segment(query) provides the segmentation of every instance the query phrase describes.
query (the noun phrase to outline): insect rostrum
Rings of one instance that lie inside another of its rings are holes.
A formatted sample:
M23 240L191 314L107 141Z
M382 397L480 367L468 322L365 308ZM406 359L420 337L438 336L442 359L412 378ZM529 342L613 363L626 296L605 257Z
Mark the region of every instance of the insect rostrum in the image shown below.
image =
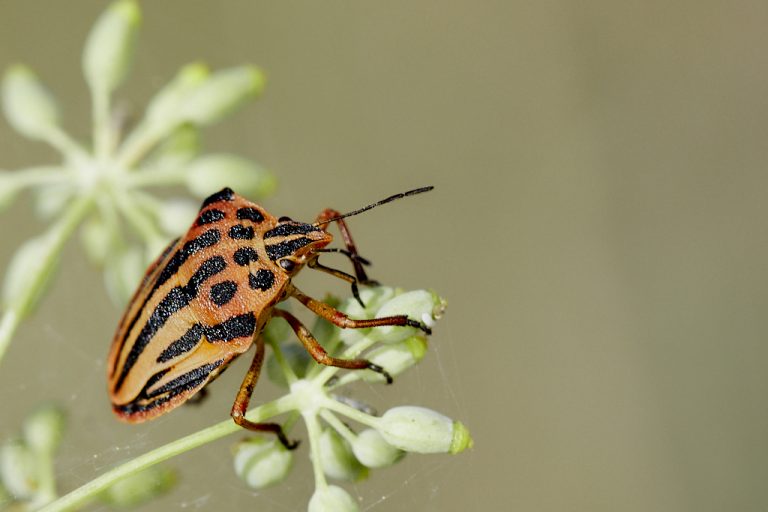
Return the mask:
M293 297L316 314L343 328L365 328L379 326L413 326L429 333L428 326L401 315L362 320L351 319L338 310L299 291L291 282L291 278L306 265L350 282L356 296L358 282L370 283L345 222L339 212L327 208L310 224L272 216L261 207L225 188L204 201L198 216L185 236L173 242L147 270L145 278L132 298L116 331L108 360L108 390L114 413L125 422L139 422L152 419L182 404L209 383L237 357L256 344L256 353L239 391L231 412L233 419L240 425L251 430L275 432L286 446L291 446L278 424L249 422L244 416L264 358L264 343L260 335L270 317L279 316L285 319L312 357L320 363L349 369L371 369L391 378L379 367L364 359L340 359L329 356L303 324L292 314L274 307L280 301ZM333 222L337 223L346 249L337 251L348 256L354 267L355 276L318 264L318 256L333 239L327 228ZM430 187L388 198L374 205L430 189Z

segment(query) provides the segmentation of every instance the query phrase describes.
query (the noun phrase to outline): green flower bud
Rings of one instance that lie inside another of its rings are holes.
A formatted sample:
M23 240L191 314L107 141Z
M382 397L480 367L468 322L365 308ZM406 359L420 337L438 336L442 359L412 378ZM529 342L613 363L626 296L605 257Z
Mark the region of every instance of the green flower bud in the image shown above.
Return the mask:
M43 138L59 125L59 111L56 101L46 87L41 83L30 69L21 65L14 65L7 70L3 81L2 94L2 99L4 111L10 125L20 133L30 138L37 139Z
M101 501L111 506L123 508L136 507L149 501L170 490L176 481L176 475L173 470L157 466L153 466L144 470L126 477L116 482L98 496Z
M358 460L364 465L370 468L381 468L389 466L397 462L404 456L404 452L387 442L378 431L371 429L361 431L352 444L353 451Z
M225 187L229 187L242 196L250 198L263 197L270 194L274 191L276 184L275 178L263 167L245 158L228 154L210 154L197 159L190 164L185 176L187 186L192 193L202 198Z
M173 236L177 236L187 229L196 217L200 208L198 203L186 199L177 198L164 201L160 206L157 217L162 230L169 235Z
M148 129L156 133L161 133L170 129L175 125L182 121L179 115L183 108L187 99L193 91L207 80L210 75L208 67L202 63L192 63L182 67L175 77L153 97L147 108L144 122Z
M464 425L437 412L426 408L413 406L394 407L387 411L380 419L378 430L387 442L405 451L421 453L458 453L472 446L472 440L467 429Z
M138 3L134 0L118 0L110 5L97 20L90 33L85 45L82 63L86 80L92 91L97 91L108 94L118 87L126 77L131 61L138 29L141 19L141 15Z
M303 346L296 343L285 343L280 345L280 348L287 364L298 378L303 378L306 374L311 357ZM274 383L284 388L288 388L289 385L285 375L279 363L274 354L270 354L267 360L266 368L268 378Z
M63 410L53 405L48 405L39 408L26 418L23 427L23 435L27 445L37 452L51 454L55 452L59 445L62 437L65 425L65 416Z
M360 510L357 504L350 494L340 487L333 485L329 485L322 488L317 488L310 500L308 507L308 512L357 512Z
M115 251L105 262L104 276L106 288L111 299L116 303L123 304L128 301L144 274L146 266L146 262L142 250L138 247L131 247L124 249Z
M96 215L92 215L83 225L80 231L81 240L87 256L93 264L101 265L105 262L108 256L111 256L115 239L113 232L109 228L100 216Z
M399 342L380 346L372 350L367 354L366 359L382 367L393 377L402 373L422 360L426 353L427 347L427 340L425 336L413 336ZM382 374L368 370L362 373L363 380L370 382L384 382L386 379Z
M359 462L355 457L349 443L335 430L330 428L324 430L320 436L319 445L321 460L323 471L328 477L340 480L353 481L363 480L368 475L368 469Z
M446 303L436 294L423 290L416 290L399 294L382 306L377 312L376 317L383 317L397 315L406 315L410 318L421 322L429 327L433 326L435 320L439 318L444 311ZM386 326L373 328L369 335L378 340L388 343L397 342L421 332L413 327Z
M18 500L25 500L33 498L38 489L39 473L38 463L34 454L21 440L14 440L0 446L0 478L6 490Z
M268 440L261 438L253 438L236 444L234 458L234 468L237 475L250 487L254 489L262 489L280 482L287 476L292 466L293 458L291 451L287 450L282 444L273 440Z
M244 102L257 96L262 92L265 84L265 77L261 70L253 66L242 66L215 72L212 76L189 92L185 98L179 114L181 120L192 122L201 125L207 125L219 120L240 106Z
M47 286L58 265L58 258L51 264L45 268L46 261L50 252L54 250L55 239L49 234L44 234L25 241L17 250L8 266L2 292L3 304L10 305L14 303L22 316L29 314L36 305ZM29 288L34 285L33 281L38 275L42 276L25 304L15 304L19 296L29 293Z

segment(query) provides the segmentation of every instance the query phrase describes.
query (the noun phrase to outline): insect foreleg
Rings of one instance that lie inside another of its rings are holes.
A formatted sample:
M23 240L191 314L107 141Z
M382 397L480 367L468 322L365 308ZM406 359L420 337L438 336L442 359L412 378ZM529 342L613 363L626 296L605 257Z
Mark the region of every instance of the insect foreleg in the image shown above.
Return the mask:
M365 309L365 305L360 298L357 283L357 279L353 276L342 271L328 267L319 263L316 257L309 260L306 266L324 272L351 283L352 293L354 297L361 306Z
M344 313L321 301L311 298L299 290L291 284L287 294L293 296L313 312L319 316L342 328L354 328L352 329L386 326L408 326L420 329L427 334L431 334L431 329L423 323L410 319L404 315L400 315L369 319L351 319Z
M377 284L369 279L363 267L363 263L368 261L359 257L355 244L348 227L344 219L339 219L335 221L338 227L345 245L349 253L349 257L353 265L358 282L365 284ZM316 222L323 230L327 230L329 224L323 222L341 215L338 211L329 208L322 211L317 217Z
M264 358L265 348L263 339L259 336L256 341L256 352L249 369L241 385L231 411L231 416L235 422L242 427L252 431L261 432L269 432L274 433L285 447L290 450L294 449L300 444L296 441L292 442L288 440L284 433L281 425L276 423L257 423L246 419L245 416L254 388L259 377Z
M287 311L275 309L273 315L283 317L289 324L301 342L309 353L318 363L331 366L347 369L369 369L383 375L386 379L387 383L392 383L393 380L390 374L381 367L365 359L345 359L329 356L325 350L307 328L302 324L300 320Z

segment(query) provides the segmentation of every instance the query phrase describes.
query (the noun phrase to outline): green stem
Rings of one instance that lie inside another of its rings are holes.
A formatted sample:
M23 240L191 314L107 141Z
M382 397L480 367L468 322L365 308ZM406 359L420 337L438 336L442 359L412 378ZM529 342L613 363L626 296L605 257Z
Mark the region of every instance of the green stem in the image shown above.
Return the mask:
M330 399L324 405L327 409L332 410L369 427L373 428L377 428L380 422L380 418L370 415L343 403Z
M236 423L228 419L162 446L129 461L105 473L75 490L44 507L38 512L62 512L72 510L88 503L99 494L121 479L143 470L175 456L242 430ZM251 410L247 415L247 419L256 422L262 422L274 416L291 410L294 404L291 395L286 395L274 401L263 404Z
M46 236L51 237L51 242L47 247L47 251L40 256L40 264L35 275L30 276L28 283L19 295L14 298L13 302L9 303L0 320L0 361L1 361L21 320L29 311L52 267L56 262L65 243L86 215L90 212L93 202L92 197L83 197L70 205L63 215L50 229Z
M305 422L310 445L312 465L315 481L315 487L321 489L327 488L327 483L322 466L322 457L320 451L320 443L321 429L315 412L303 414Z

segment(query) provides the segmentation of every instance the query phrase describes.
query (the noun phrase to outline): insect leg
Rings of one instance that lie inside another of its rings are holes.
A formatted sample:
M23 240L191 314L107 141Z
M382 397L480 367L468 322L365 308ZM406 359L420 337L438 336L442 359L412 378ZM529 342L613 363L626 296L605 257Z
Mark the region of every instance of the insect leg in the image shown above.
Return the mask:
M410 319L404 315L400 315L369 319L351 319L344 313L321 301L311 298L299 290L291 284L288 293L298 300L314 313L342 328L351 328L356 329L383 326L408 326L420 329L427 334L431 334L431 329L423 323Z
M283 317L289 324L310 355L320 364L347 369L369 369L381 374L385 377L388 384L393 382L392 376L380 366L373 363L365 359L345 359L329 356L325 350L307 328L302 324L300 320L290 313L284 310L274 309L273 315Z
M316 257L309 260L306 266L324 272L351 283L352 293L354 297L361 306L365 309L365 305L360 298L357 283L357 278L342 271L325 266L319 263Z
M355 244L348 227L343 218L335 221L337 224L345 245L349 253L349 258L353 265L358 282L365 284L369 284L374 285L379 283L369 279L363 267L363 262L370 263L364 259L359 257ZM317 217L316 222L322 229L327 230L329 224L322 224L326 220L331 219L342 215L338 211L329 208L322 211Z
M281 425L276 423L257 423L246 419L245 416L254 388L258 380L264 358L265 348L263 339L259 336L256 341L256 351L250 367L241 385L231 411L231 416L236 423L242 427L252 431L261 432L269 432L274 433L285 447L290 450L294 449L300 444L296 441L291 442L287 438L284 433Z

